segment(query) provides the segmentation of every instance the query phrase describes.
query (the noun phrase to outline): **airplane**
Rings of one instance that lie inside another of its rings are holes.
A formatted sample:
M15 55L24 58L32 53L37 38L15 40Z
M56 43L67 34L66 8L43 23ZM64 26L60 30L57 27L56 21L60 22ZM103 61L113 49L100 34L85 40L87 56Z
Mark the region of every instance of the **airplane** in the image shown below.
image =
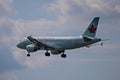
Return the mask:
M49 56L52 54L55 55L59 55L60 53L62 58L66 58L68 56L64 53L65 51L66 50L67 50L79 48L84 47L88 47L94 44L95 43L102 41L101 38L97 38L95 37L96 33L99 20L100 17L94 17L94 18L91 23L90 23L88 27L82 35L77 37L35 37L29 36L26 38L22 40L20 40L20 41L17 45L18 48L22 49L27 50L28 53L27 54L28 57L30 57L30 53L33 52L35 52L39 50L43 50L47 51L45 52L45 56ZM103 43L100 44L103 45ZM51 54L50 53L51 51Z

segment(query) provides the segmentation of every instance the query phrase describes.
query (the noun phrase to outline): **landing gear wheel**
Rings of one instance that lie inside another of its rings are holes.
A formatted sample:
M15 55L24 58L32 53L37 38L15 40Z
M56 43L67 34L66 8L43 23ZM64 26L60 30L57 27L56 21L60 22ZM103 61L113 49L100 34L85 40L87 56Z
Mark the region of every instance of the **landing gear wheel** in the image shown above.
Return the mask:
M103 43L99 44L102 46L103 46Z
M27 57L30 57L30 54L27 54Z
M62 59L63 58L66 58L67 57L66 54L61 54Z
M46 51L45 56L50 56L50 54L51 53L47 52Z

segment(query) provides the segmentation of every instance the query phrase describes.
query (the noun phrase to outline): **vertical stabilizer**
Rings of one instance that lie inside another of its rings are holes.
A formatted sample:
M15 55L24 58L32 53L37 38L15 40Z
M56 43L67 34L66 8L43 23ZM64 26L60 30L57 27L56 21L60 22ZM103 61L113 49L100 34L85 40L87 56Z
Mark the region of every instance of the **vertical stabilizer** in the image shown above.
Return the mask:
M93 38L95 37L96 33L99 20L100 17L95 17L88 27L85 31L82 36L84 37Z

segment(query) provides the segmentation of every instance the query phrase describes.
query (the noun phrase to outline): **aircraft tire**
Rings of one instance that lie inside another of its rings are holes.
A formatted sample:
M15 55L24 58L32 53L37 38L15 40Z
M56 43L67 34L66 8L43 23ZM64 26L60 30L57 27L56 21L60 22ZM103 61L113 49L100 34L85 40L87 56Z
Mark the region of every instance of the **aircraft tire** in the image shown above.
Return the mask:
M50 56L50 54L51 53L47 52L46 51L45 56Z
M63 58L66 58L68 56L65 54L61 54L62 59Z
M30 54L27 54L27 57L30 57Z

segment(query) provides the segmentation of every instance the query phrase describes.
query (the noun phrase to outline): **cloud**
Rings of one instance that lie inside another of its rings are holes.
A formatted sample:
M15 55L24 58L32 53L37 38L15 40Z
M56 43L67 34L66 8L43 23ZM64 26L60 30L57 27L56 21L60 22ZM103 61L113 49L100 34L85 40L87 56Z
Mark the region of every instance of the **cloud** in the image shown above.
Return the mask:
M0 35L1 37L8 36L12 35L12 29L13 23L12 25L11 21L6 18L2 17L0 17Z
M74 15L74 17L76 16L80 16L82 18L83 18L82 16L86 16L87 18L87 15L96 16L94 15L100 16L107 15L105 16L109 15L119 13L119 2L120 1L116 0L114 2L110 0L109 1L103 0L57 0L53 2L54 3L49 4L46 10L50 11L58 16L58 18L61 18L62 15L63 17L62 16L63 22L64 20L64 19ZM70 14L72 13L73 15ZM67 19L69 20L71 19Z
M17 80L17 70L19 73L19 70L24 69L38 69L39 67L43 67L49 64L54 61L71 62L71 61L77 63L84 63L113 62L119 62L120 60L119 56L114 55L107 56L107 58L105 57L100 56L99 58L93 57L78 58L78 55L76 58L74 54L67 54L69 55L73 55L71 59L68 57L67 59L63 59L59 58L60 56L56 58L56 56L54 57L45 57L44 55L45 51L40 51L33 53L31 53L31 57L29 58L26 57L27 51L18 49L16 46L20 39L22 39L29 35L38 36L69 36L73 35L76 36L80 34L88 25L91 19L95 16L101 16L100 29L99 31L102 36L113 38L112 34L117 35L119 34L120 27L118 26L120 25L119 21L119 15L120 11L119 7L119 0L115 0L114 2L111 0L108 1L104 0L90 0L92 1L86 0L56 0L50 3L47 3L43 10L49 14L54 14L55 18L56 19L51 19L43 18L45 17L35 20L26 20L17 18L17 16L14 20L11 16L15 16L15 12L13 4L14 0L0 0L0 38L1 36L0 45L0 52L1 50L0 57L0 80ZM101 50L99 47L99 50L105 51L104 50L117 52L119 49L119 41L116 41L116 44L105 44ZM113 39L115 39L119 40L118 36L115 37L118 37ZM75 49L73 52L75 51L77 53ZM90 50L94 50L94 47L93 49ZM98 49L95 50L98 51ZM78 52L79 53L82 51Z
M78 6L82 7L86 11L87 10L89 12L90 11L90 12L97 12L98 10L99 12L104 12L106 11L109 10L110 6L108 5L107 1L104 0L91 0L90 2L89 0L72 0L75 4L78 4ZM91 11L90 10L91 10Z
M67 60L58 59L60 60L56 59L58 61L69 62L82 63L93 63L106 62L120 62L120 57L116 57L108 58L95 58L91 57L93 58L73 58L75 59L71 58L73 59L65 59Z
M16 14L15 13L15 11L13 9L13 0L0 0L0 12L1 10L0 16L8 16Z
M0 37L2 37L1 42L2 45L0 46L2 51L7 54L5 54L1 53L2 56L3 54L5 58L6 57L8 62L13 62L9 65L10 67L9 69L7 66L5 70L2 66L3 71L0 72L2 72L9 71L10 69L12 70L21 68L21 66L24 66L28 68L34 68L42 66L52 61L54 61L54 59L50 58L46 59L48 58L42 56L38 54L35 54L38 56L32 56L31 58L27 59L26 54L27 52L17 49L16 46L17 42L24 37L29 36L27 35L40 36L57 36L68 35L69 33L69 36L73 34L75 35L80 33L89 23L88 22L90 18L92 18L97 15L100 16L104 16L112 14L119 13L119 5L115 3L114 4L109 1L101 0L90 0L92 1L86 0L56 0L51 3L47 4L47 6L42 10L46 10L46 11L51 14L55 14L56 19L55 20L45 19L44 18L35 20L26 20L17 18L17 20L7 16L13 14L15 12L13 8L13 0L0 0L0 9L2 12L0 15ZM89 59L85 61L95 61L90 59ZM106 23L106 27L108 24L109 23ZM2 58L0 58L4 60L6 59ZM80 61L84 61L86 60L82 60ZM112 12L115 11L114 13ZM1 16L4 15L3 17ZM110 17L109 15L108 18ZM16 66L11 66L14 65ZM8 15L7 13L8 11Z
M7 72L0 75L0 80L18 80L16 76L16 72L15 71L13 72L12 70L11 72Z
M66 30L68 29L73 30L76 28L79 28L81 31L80 32L86 28L83 27L87 27L90 22L91 19L96 16L100 16L101 17L100 21L101 23L102 18L104 22L103 21L103 25L102 25L100 26L104 26L108 25L107 26L109 25L110 27L109 29L113 28L112 27L112 25L115 24L119 29L119 2L120 1L116 0L114 2L111 0L108 1L104 0L89 0L91 1L87 0L57 0L53 2L46 5L46 7L44 7L44 10L46 10L46 12L50 14L54 14L56 18L56 23L60 23L56 26L63 26L62 28ZM113 24L109 24L107 23L113 23ZM106 28L108 27L104 27ZM106 24L106 25L105 25L104 24Z
M14 11L13 13L13 8L12 6L13 0L0 0L0 12L1 10L0 17L0 38L1 36L0 45L1 43L0 48L0 52L1 50L0 57L0 66L1 64L0 69L0 75L14 70L19 70L23 68L23 66L18 63L14 58L11 50L10 47L12 43L8 43L11 41L9 40L13 40L9 37L13 36L13 34L12 27L14 26L12 22L12 19L8 17L12 15L13 15Z
M26 34L30 34L28 35L32 34L35 35L33 34L37 34L37 35L41 33L42 34L46 29L47 31L51 29L51 27L56 25L56 23L51 20L43 19L39 19L41 20L19 20L21 21L18 20L14 22L14 24L16 28L20 33L20 31L25 35ZM17 31L14 32L17 33ZM43 31L43 29L44 29L44 30Z
M0 42L1 46L0 44L0 52L1 50L0 57L0 66L1 64L0 69L0 74L6 72L14 70L18 70L23 68L23 66L22 66L18 63L17 62L12 55L12 53L9 49L9 47L5 46L6 45Z
M33 58L30 58L26 59L25 63L23 64L25 65L29 68L32 69L30 68L34 69L48 65L50 62L55 61L55 60L52 56L50 57L45 57L42 53L41 55L37 54L36 55L38 56L33 56Z

